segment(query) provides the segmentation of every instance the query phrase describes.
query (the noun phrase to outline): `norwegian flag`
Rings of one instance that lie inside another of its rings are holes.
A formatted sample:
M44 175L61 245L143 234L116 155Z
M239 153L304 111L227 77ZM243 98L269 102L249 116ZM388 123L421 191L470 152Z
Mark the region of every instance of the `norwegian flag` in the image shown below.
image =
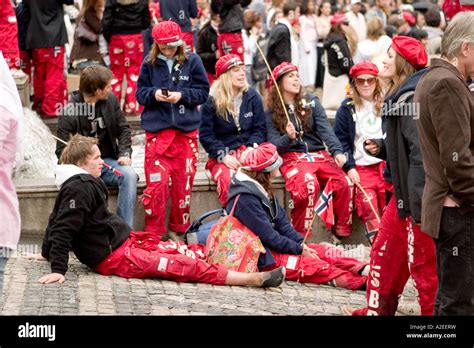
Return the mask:
M324 155L323 155L319 153L304 153L298 157L299 160L305 162L314 162L318 161L315 159L324 159Z
M328 230L335 223L334 219L333 198L333 192L331 178L330 178L327 183L323 191L319 197L317 203L315 207L315 212L320 216L322 220L326 222L326 229Z

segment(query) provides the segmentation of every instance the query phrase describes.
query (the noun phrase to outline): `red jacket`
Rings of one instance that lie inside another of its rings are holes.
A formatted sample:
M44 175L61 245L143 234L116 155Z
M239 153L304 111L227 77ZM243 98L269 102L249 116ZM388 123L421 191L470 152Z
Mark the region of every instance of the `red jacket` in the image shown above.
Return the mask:
M459 12L468 11L474 11L474 5L463 5L464 1L462 0L445 0L443 4L442 8L448 20L449 20L453 17Z
M12 5L11 0L0 0L0 49L10 68L15 67L13 66L19 67L19 57L18 34L17 19Z

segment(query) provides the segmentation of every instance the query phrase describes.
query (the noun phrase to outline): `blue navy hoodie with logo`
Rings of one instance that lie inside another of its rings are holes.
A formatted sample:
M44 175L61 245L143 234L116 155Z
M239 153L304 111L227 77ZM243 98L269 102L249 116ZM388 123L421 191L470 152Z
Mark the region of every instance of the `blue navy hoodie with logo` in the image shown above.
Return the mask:
M250 88L243 94L239 114L239 121L240 127L237 126L231 114L227 115L227 120L217 113L214 103L214 99L211 95L208 100L201 108L201 124L199 130L199 140L211 158L217 158L223 151L234 150L243 145L248 146L264 142L266 137L266 126L265 115L261 98L254 88Z
M208 98L209 88L209 83L205 69L199 55L189 52L188 57L182 65L178 64L175 59L170 73L167 62L161 58L157 58L154 64L147 63L148 55L143 61L137 85L136 97L138 102L145 107L141 116L141 125L143 129L149 132L157 132L164 129L172 128L180 130L184 132L188 132L198 129L200 122L200 114L198 110L198 106L206 102ZM156 100L155 94L158 89L166 89L171 92L177 91L182 93L182 97L175 105L167 102L160 102Z
M238 220L256 234L260 239L267 253L260 255L258 262L258 268L261 269L275 265L275 260L271 252L272 250L279 253L284 254L301 255L303 250L302 246L303 238L293 227L288 219L284 210L279 204L277 199L270 199L263 188L259 183L240 171L238 171L233 177L230 184L226 209L229 214L232 209L236 196L241 195L235 208L234 215Z

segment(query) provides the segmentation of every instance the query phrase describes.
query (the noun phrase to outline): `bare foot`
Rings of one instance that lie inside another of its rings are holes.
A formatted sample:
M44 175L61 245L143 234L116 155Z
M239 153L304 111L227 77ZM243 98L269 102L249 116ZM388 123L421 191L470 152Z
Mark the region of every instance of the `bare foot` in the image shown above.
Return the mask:
M47 259L43 257L40 253L29 253L24 256L25 259L37 261L47 261Z
M350 306L344 305L341 307L341 311L344 315L351 316L352 314L356 309L356 308Z

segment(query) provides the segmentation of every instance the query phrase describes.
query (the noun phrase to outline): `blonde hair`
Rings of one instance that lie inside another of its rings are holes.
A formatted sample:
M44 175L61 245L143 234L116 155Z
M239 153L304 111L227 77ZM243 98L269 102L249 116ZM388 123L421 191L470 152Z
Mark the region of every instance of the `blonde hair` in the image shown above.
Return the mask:
M384 102L384 97L382 89L379 78L377 76L373 76L376 78L376 83L373 95L373 100L376 116L380 116L380 112L382 108L383 100ZM355 79L352 79L351 84L352 97L355 105L358 108L362 107L363 104L362 99L359 93L355 84Z
M210 94L213 98L213 103L215 108L218 115L227 121L228 121L228 114L235 116L238 112L238 110L234 110L234 101L232 81L231 76L230 69L225 72L226 73L221 74L219 78L215 81L211 88ZM249 88L247 81L241 92L246 92Z
M345 34L352 57L354 56L357 50L358 40L357 34L355 30L352 26L348 25L344 26L340 24L339 23L342 32Z
M147 63L153 66L158 58L158 56L161 52L157 43L153 43L151 47L150 52L148 56ZM182 46L178 46L175 56L177 60L180 65L184 64L187 58L185 51L184 45L180 45Z
M416 72L415 68L406 60L401 56L397 52L395 55L395 74L393 78L388 82L386 96L389 96L399 89L400 87L408 78L410 76Z
M385 34L384 27L382 20L378 17L374 17L368 22L367 27L367 38L370 40L375 41L377 40Z
M98 145L98 139L93 137L86 137L79 134L76 134L72 136L67 145L63 150L59 162L62 164L69 164L78 165L85 164L87 160L87 157L94 154L92 149L94 145Z

